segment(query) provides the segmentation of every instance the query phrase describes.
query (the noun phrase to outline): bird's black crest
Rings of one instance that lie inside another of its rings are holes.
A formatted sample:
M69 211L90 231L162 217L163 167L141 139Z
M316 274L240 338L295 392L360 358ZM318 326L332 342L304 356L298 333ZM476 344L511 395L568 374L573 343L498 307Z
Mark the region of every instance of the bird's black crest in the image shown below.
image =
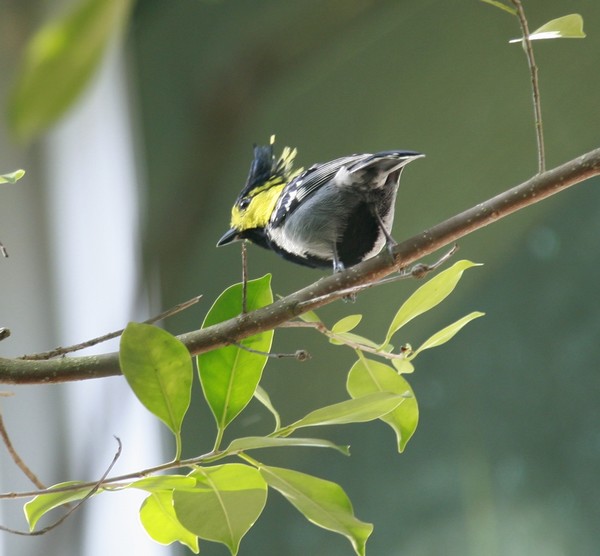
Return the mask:
M258 185L266 182L274 173L276 162L273 152L273 145L261 146L254 145L254 155L246 183L240 194L240 198L245 196Z

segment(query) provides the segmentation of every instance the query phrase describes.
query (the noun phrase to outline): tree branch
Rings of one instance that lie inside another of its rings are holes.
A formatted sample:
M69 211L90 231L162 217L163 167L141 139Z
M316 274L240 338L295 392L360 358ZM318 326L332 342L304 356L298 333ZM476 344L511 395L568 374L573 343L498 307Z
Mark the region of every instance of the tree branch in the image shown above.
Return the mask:
M469 234L474 231L576 184L600 174L600 148L590 152L553 169L535 176L523 183L469 209L415 236L400 243L393 248L393 257L385 250L377 256L344 271L324 278L262 309L245 314L208 328L184 334L179 337L192 354L202 353L237 341L262 331L272 329L309 310L317 308L344 296L343 291L358 285L376 281ZM0 383L21 384L44 384L106 377L121 374L117 352L101 355L77 357L43 361L32 361L0 358Z

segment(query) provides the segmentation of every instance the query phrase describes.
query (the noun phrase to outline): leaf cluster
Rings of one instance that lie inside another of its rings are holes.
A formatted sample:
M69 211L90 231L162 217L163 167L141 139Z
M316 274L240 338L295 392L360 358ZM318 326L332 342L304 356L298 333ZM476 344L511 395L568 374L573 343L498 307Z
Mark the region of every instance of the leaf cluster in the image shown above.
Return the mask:
M350 499L339 484L295 470L267 465L248 453L260 449L294 447L328 448L349 456L348 446L339 446L326 439L295 435L301 429L382 420L395 432L398 452L404 450L418 423L418 405L414 392L404 375L414 371L413 361L423 351L442 344L449 340L467 323L483 313L473 312L435 333L415 350L406 344L397 350L390 342L407 323L439 304L455 289L464 271L476 265L468 261L459 261L418 288L396 312L381 343L355 333L363 315L349 315L327 328L315 312L302 314L300 325L311 326L326 335L332 344L349 347L356 352L357 359L348 372L346 387L348 398L340 402L311 410L291 424L282 425L280 417L268 394L259 384L271 349L274 330L265 331L233 344L197 356L196 363L204 400L211 409L216 425L214 447L210 452L188 460L182 460L182 424L191 401L194 367L193 360L183 343L165 331L148 324L130 323L121 337L120 362L124 376L140 402L169 428L175 438L176 450L174 460L160 469L188 469L187 474L163 475L156 473L142 479L126 482L109 479L99 486L72 481L59 484L25 504L25 514L31 529L35 529L41 517L54 508L83 499L88 495L134 488L149 493L140 509L140 520L149 535L160 544L179 542L194 552L199 552L199 539L225 544L232 554L237 554L243 537L261 515L270 489L278 492L312 523L346 537L357 555L363 555L374 525L356 518ZM244 410L254 396L274 417L274 429L265 435L235 438L224 448L222 444L225 430ZM206 315L202 327L208 327L242 313L242 284L234 284L221 294ZM249 312L273 303L269 274L246 284L246 307ZM222 461L237 457L237 462Z

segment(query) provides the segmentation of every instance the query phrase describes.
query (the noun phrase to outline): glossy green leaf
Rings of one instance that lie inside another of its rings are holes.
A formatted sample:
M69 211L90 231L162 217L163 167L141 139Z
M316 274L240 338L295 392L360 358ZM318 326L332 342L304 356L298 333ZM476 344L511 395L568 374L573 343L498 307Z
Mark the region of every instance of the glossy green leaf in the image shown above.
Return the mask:
M140 509L140 520L145 530L152 539L161 544L168 545L174 542L178 542L186 546L193 552L197 554L199 552L198 537L186 529L180 522L175 513L172 500L172 492L153 493L145 499Z
M96 70L109 41L120 32L127 22L132 4L131 0L87 0L74 3L72 10L60 18L45 25L33 38L29 44L9 100L9 123L11 130L19 140L26 141L37 135L61 116L80 94Z
M129 323L121 337L119 358L122 372L133 391L144 406L166 424L179 440L182 422L190 403L193 372L191 357L188 350L182 342L167 332L152 325L136 323Z
M31 531L33 531L40 518L51 510L64 504L80 500L86 497L92 489L88 486L78 489L38 495L24 505L24 512ZM50 490L58 488L76 486L82 483L77 481L70 481L57 484L50 488Z
M351 543L357 555L364 556L366 542L373 529L372 524L362 522L354 516L352 504L344 491L338 484L293 470L268 466L261 466L260 471L270 487L278 491L299 511L312 523L318 526L345 536Z
M184 527L202 539L223 543L228 547L232 554L237 554L241 539L260 516L266 502L267 492L267 485L259 471L249 466L241 464L228 464L212 467L200 468L190 474L198 482L194 490L174 490L173 495L173 502L176 515Z
M382 346L388 344L393 334L410 321L441 303L455 288L466 269L480 265L467 260L462 260L457 262L449 268L439 273L419 288L405 301L396 314L390 326L384 342Z
M327 440L310 438L293 438L271 437L244 437L233 440L230 444L224 451L224 455L257 449L267 448L288 447L306 447L329 448L337 450L345 455L349 455L349 450L348 446L339 446Z
M347 333L354 329L361 322L362 318L362 314L352 314L354 315L349 315L336 322L330 330L334 333Z
M219 430L223 430L244 408L253 397L267 361L267 356L245 350L234 345L230 345L199 355L197 359L200 379L205 397L215 417ZM203 328L219 323L239 315L242 308L242 284L235 284L224 291L215 302L209 311L203 323ZM247 285L247 310L252 311L272 303L273 298L270 286L270 274L261 278L249 281ZM266 331L242 340L241 344L251 349L266 353L270 350L274 331Z
M390 412L380 418L391 427L395 433L397 438L398 451L402 452L417 427L419 414L417 402L412 389L407 381L389 366L377 361L361 357L352 367L347 378L347 391L352 397L360 399L364 396L378 392L390 392L403 395L403 402Z
M8 173L0 175L0 183L9 183L13 184L20 179L25 175L25 170L20 169L15 171Z
M320 408L310 413L303 418L282 429L288 434L299 428L311 426L334 425L363 422L370 421L379 418L393 410L405 400L404 396L389 392L378 392Z
M434 334L428 339L416 350L408 357L411 360L415 358L419 353L427 349L441 345L447 342L463 328L467 324L473 320L482 316L484 316L485 313L475 311L465 316Z
M280 429L281 425L280 415L272 403L270 398L268 394L259 384L255 389L254 396L267 410L271 412L275 420L275 430Z
M514 7L510 6L507 5L497 0L480 0L483 2L489 4L498 8L512 15L517 15L517 11Z
M537 40L563 38L585 38L586 36L583 30L583 19L581 15L575 13L551 20L534 31L529 36L529 40ZM523 38L509 40L510 43L518 43L523 41Z

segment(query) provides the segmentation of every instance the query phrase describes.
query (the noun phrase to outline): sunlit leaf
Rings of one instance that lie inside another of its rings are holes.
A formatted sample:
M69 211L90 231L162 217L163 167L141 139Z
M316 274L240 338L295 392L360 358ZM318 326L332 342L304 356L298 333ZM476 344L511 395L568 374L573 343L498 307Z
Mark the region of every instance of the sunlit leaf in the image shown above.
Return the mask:
M260 516L266 502L267 494L267 484L258 470L244 464L228 464L212 467L199 468L189 475L197 480L197 486L191 490L174 490L173 495L173 502L176 515L183 526L200 538L225 544L233 554L237 554L241 539Z
M413 359L421 352L427 349L441 345L447 342L463 328L467 324L473 320L482 316L486 313L479 312L475 311L465 316L434 334L428 339L416 350L409 356L409 359Z
M371 340L362 336L355 334L351 332L342 332L340 333L336 333L336 337L329 340L331 344L338 345L350 345L353 347L356 345L369 347L374 349L378 349L379 345Z
M128 484L126 488L134 488L151 492L169 491L176 489L193 488L197 482L192 477L179 475L160 475L158 476L152 476L143 478Z
M345 455L349 455L349 450L348 446L339 446L327 440L310 438L292 438L270 437L241 437L243 438L234 439L224 451L225 454L228 454L256 449L284 447L306 447L329 448L337 450Z
M401 359L391 359L392 364L396 370L400 374L409 374L413 373L415 369L413 364L405 358Z
M140 520L145 530L152 539L161 544L167 545L174 542L178 542L186 546L193 552L197 554L199 552L198 537L189 531L184 527L176 516L172 501L172 492L153 493L145 499L140 509Z
M393 334L410 321L441 303L455 288L461 278L464 271L469 268L480 265L467 260L462 260L457 262L449 268L439 273L415 291L404 303L400 308L392 321L382 346L388 344Z
M379 418L393 410L405 400L405 396L388 392L378 392L320 408L310 413L301 419L284 428L287 433L299 428L311 426L334 425L363 422L370 421Z
M29 44L9 101L9 124L13 133L20 141L27 141L45 129L64 113L82 91L94 73L111 38L122 31L130 14L131 0L86 0L74 3L72 10L60 18L47 24L38 31Z
M269 396L267 392L259 384L256 388L254 393L254 397L272 414L275 420L275 430L279 429L281 425L280 415L273 405Z
M418 405L412 389L407 381L389 366L380 362L362 357L352 367L347 378L347 390L350 395L359 399L363 396L377 392L391 392L404 395L408 394L402 403L390 412L380 418L391 427L396 434L399 453L403 451L408 441L414 433L418 423L419 414Z
M366 542L373 529L373 525L358 520L354 515L352 504L344 491L338 484L293 470L268 466L261 466L260 471L270 487L278 491L312 523L323 528L340 534L349 539L357 555L364 556Z
M583 19L581 15L575 13L551 20L534 31L529 36L529 40L537 40L563 38L585 38L586 36L583 30ZM518 43L523 41L523 38L509 40L510 43Z
M88 486L78 489L38 495L24 505L24 512L31 531L33 531L40 518L51 510L64 504L80 500L86 497L92 489ZM77 481L70 481L61 483L54 485L51 489L66 487L76 486L81 483Z
M355 314L353 315L349 315L343 318L334 324L330 330L334 333L347 333L354 329L359 324L362 319L362 314Z
M497 0L480 0L483 2L489 4L509 13L509 14L513 15L517 15L517 11L514 7L510 6L507 5Z
M20 179L25 175L25 170L20 169L15 171L8 173L0 175L0 183L9 183L13 184Z
M121 369L129 385L143 405L166 424L179 439L183 419L190 403L193 374L192 361L188 350L182 342L167 332L152 325L136 323L130 323L122 334L119 355Z
M222 431L244 408L253 397L268 357L261 353L250 352L235 345L231 345L201 354L197 359L200 379L205 397L214 415L218 428ZM242 310L242 284L235 284L224 291L215 302L209 311L203 323L203 329L239 315ZM252 311L272 303L273 298L270 286L271 275L247 282L247 310ZM248 348L261 352L268 353L271 347L273 331L264 331L239 342Z

